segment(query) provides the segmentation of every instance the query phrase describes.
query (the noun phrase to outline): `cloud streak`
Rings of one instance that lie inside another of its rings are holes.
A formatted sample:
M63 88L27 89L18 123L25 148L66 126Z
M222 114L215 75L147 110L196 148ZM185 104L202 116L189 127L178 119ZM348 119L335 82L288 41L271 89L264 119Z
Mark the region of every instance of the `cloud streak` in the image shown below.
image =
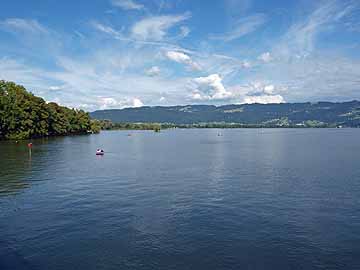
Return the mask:
M141 10L145 8L144 5L138 3L132 0L112 0L111 2L113 6L118 7L125 10Z
M224 34L215 35L211 35L210 38L213 39L218 40L222 40L226 42L232 41L238 39L254 32L260 28L262 26L263 26L267 19L265 15L263 14L255 14L238 20L236 24L232 26L232 30Z
M331 0L319 5L306 18L295 23L291 26L280 42L280 44L275 47L276 54L280 54L284 57L305 57L316 49L316 42L320 33L323 33L327 31L331 31L332 27L333 26L340 23L340 21L350 14L356 8L352 5L347 5L346 1L342 2Z
M157 66L152 66L152 67L145 71L145 74L152 77L157 76L159 76L161 72L160 68Z
M16 32L32 34L45 34L49 31L36 20L30 19L30 20L19 18L9 18L3 21L0 21L0 28L6 31L11 32Z
M179 51L167 51L165 54L168 59L178 63L184 64L190 68L190 69L195 71L199 71L201 70L201 66L197 63L191 59L191 57L184 53Z
M170 15L154 16L143 19L139 21L132 27L131 31L131 35L134 39L138 40L147 41L162 41L167 35L167 31L174 26L190 18L190 14L188 13L178 15Z

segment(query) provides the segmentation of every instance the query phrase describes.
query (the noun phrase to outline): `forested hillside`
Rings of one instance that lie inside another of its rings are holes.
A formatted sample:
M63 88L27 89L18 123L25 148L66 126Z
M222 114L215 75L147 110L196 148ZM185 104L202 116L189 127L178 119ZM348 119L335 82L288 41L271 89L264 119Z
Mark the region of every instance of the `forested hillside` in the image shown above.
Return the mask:
M55 103L47 103L41 98L30 93L23 87L12 82L8 82L1 80L0 83L0 139L23 139L48 136L75 134L84 134L88 132L98 132L99 130L95 123L92 123L89 114L81 110L72 109L61 106Z

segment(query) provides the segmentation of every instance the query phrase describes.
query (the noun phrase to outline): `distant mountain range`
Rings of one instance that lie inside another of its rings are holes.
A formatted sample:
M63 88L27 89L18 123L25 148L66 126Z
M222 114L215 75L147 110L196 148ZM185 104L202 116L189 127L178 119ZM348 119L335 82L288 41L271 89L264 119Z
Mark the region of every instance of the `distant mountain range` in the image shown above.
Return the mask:
M273 104L254 104L226 105L222 106L204 105L173 106L165 107L161 106L133 108L102 110L95 111L89 114L93 118L101 120L107 119L115 123L170 123L178 125L208 123L221 123L228 124L232 123L248 125L271 126L278 126L282 127L291 126L331 126L360 127L360 101L344 102L291 103Z

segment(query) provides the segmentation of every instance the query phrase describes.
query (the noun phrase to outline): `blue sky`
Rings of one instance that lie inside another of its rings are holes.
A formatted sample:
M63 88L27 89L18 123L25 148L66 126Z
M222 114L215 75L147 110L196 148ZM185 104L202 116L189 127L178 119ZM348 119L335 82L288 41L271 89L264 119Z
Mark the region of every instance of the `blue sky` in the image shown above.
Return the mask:
M149 105L260 103L296 102L325 100L336 101L360 99L360 2L356 0L293 1L267 0L99 0L57 1L53 0L2 1L0 12L0 79L14 81L25 86L35 94L64 105L89 110L130 107Z

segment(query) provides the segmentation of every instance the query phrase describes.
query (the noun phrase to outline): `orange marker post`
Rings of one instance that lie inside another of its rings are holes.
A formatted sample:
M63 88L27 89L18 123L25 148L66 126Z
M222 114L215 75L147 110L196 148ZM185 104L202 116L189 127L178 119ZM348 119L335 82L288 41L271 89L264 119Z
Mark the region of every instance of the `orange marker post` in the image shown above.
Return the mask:
M29 144L28 142L28 146L27 144L29 151L29 156L31 157L32 152L32 148L33 144L30 142Z

